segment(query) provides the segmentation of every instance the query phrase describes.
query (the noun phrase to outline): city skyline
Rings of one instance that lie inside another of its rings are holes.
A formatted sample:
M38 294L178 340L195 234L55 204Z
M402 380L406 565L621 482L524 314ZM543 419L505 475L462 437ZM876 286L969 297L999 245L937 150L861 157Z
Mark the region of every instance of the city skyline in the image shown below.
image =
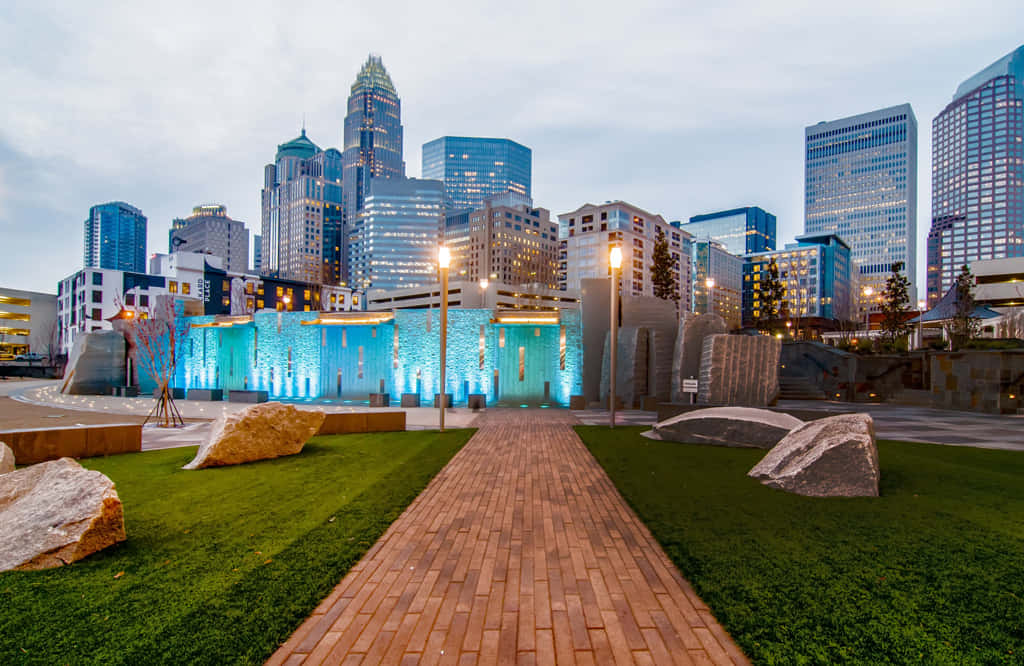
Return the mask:
M803 232L803 127L909 101L920 121L918 162L931 165L931 120L947 105L960 82L1020 45L1021 19L1013 3L1004 2L979 13L951 4L886 7L884 26L870 9L855 17L809 16L810 5L793 4L779 20L775 10L754 6L706 10L658 10L642 5L627 13L599 6L585 17L531 7L494 13L471 5L449 9L464 22L508 20L510 26L538 24L514 59L486 49L487 31L454 46L430 39L428 27L441 28L446 18L413 8L396 19L418 30L368 31L346 40L317 39L330 31L324 8L302 9L294 20L252 8L250 38L212 52L197 48L218 38L236 17L229 11L203 9L204 16L172 8L70 8L49 13L26 4L7 11L13 25L0 66L0 83L9 93L0 128L0 233L16 239L0 255L0 285L54 293L58 280L80 268L80 226L83 213L98 202L121 200L139 208L149 217L149 251L164 246L171 221L198 200L224 204L256 234L262 169L275 145L305 127L321 146L340 146L349 86L369 52L380 53L402 98L409 176L418 176L419 145L443 135L507 137L534 150L534 202L557 214L619 198L671 220L753 204L777 215L779 246ZM931 180L923 166L918 179L918 289L923 292L924 248L931 207ZM604 36L642 28L649 36L642 51L628 53L601 49ZM726 28L753 43L739 50L713 36ZM138 53L128 60L110 44L115 36ZM373 9L362 8L349 18L374 21ZM270 77L281 85L249 85Z

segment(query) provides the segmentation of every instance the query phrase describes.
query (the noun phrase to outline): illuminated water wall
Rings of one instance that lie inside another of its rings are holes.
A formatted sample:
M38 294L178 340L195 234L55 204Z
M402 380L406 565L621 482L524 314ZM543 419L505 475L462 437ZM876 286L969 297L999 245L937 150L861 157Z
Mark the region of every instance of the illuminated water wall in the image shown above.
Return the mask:
M272 398L365 400L382 387L396 401L401 394L418 394L427 405L439 391L440 318L438 310L398 310L391 320L369 324L317 324L318 313L257 313L250 322L219 326L213 317L194 317L184 344L177 385L187 388L208 388L266 390ZM488 403L547 403L567 405L571 395L581 393L581 337L579 313L564 311L558 324L497 324L491 310L458 309L449 311L446 392L454 395L455 402L464 402L469 394L485 394Z

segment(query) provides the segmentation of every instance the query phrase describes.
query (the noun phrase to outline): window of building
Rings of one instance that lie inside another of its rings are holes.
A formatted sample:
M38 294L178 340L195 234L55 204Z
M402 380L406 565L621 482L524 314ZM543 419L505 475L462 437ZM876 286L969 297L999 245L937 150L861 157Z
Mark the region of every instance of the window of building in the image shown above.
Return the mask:
M182 282L181 284L181 288L182 294L187 295L189 295L191 290L191 284L187 282Z
M93 308L91 315L91 319L95 321L102 321L102 310L98 308Z
M95 272L92 275L92 285L103 285L103 277L101 273Z
M102 303L102 291L98 291L94 290L92 293L92 303Z
M178 293L178 283L175 281L169 281L168 285L168 289L169 293L174 294Z

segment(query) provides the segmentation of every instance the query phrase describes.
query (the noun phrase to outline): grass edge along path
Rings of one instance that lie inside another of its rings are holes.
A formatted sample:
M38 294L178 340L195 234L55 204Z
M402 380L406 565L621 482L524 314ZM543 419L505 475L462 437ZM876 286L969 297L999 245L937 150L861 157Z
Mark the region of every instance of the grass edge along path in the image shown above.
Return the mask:
M264 551L246 550L244 531L258 530L245 521L217 522L218 507L195 507L184 516L185 533L141 537L132 545L133 524L165 520L165 516L146 516L142 501L129 500L141 494L125 474L135 464L160 464L160 473L172 478L195 451L194 447L82 461L90 468L122 468L115 480L124 503L129 540L70 566L42 572L8 572L0 575L0 663L262 663L283 643L474 433L468 430L423 431L314 438L299 455L230 468L182 472L192 484L211 472L210 483L227 482L228 489L248 482L233 478L262 479L280 493L285 488L279 481L289 470L293 477L289 492L302 493L302 484L315 482L318 465L351 465L354 474L371 479L351 498L339 487L336 505L307 507L317 518L297 532L278 516L260 542ZM191 552L223 570L212 584L203 584L203 560L179 565L180 545L167 561L166 575L145 549L158 550L168 539L184 541L198 532L214 543L197 544ZM256 496L275 503L275 497L255 490ZM244 551L224 557L225 548ZM386 452L373 455L374 445ZM224 568L239 559L238 567ZM178 564L182 572L169 571ZM93 589L96 599L86 598Z
M880 498L807 498L768 488L745 475L765 451L651 441L638 435L644 427L607 429L599 426L577 426L576 431L624 497L732 637L756 664L903 664L907 663L1016 664L1024 662L1024 469L1024 453L879 440L882 484Z

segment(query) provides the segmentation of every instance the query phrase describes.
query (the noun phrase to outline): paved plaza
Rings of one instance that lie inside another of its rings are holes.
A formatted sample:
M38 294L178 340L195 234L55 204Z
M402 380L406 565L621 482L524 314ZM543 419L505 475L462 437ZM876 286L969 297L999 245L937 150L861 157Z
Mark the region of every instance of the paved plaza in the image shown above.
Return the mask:
M748 662L628 506L571 428L574 418L564 410L491 409L475 423L480 429L271 660L270 664L375 663L465 664L508 663L573 664L740 664Z

